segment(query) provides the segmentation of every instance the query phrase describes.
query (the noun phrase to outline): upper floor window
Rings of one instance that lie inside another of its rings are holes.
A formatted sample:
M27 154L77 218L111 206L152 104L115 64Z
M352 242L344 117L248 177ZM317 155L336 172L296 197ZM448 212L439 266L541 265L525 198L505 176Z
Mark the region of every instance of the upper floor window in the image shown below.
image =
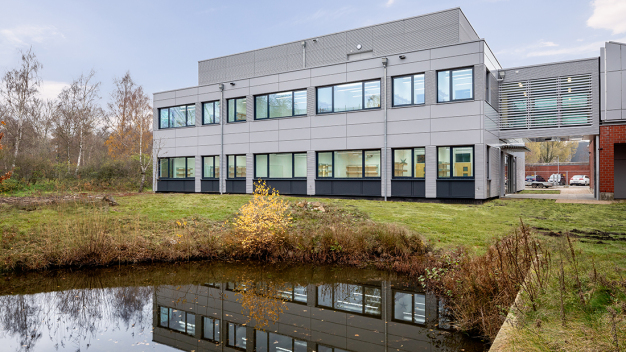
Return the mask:
M255 352L307 352L307 342L302 340L298 340L288 336L270 332L255 330Z
M220 156L204 156L203 159L203 173L202 178L220 178Z
M160 315L159 326L173 330L193 336L195 335L195 315L181 310L170 308L160 307Z
M474 177L473 172L473 154L474 150L473 146L464 146L462 147L438 147L438 178L469 178Z
M394 304L393 319L396 320L410 322L418 324L425 324L426 320L426 310L425 308L426 302L424 294L410 293L398 292L394 292Z
M393 106L413 105L425 103L424 86L424 74L406 76L398 77L393 78Z
M463 68L459 69L440 71L437 72L438 97L438 102L444 102L464 100L469 100L473 99L473 68Z
M412 148L410 149L395 149L393 152L393 163L394 167L393 174L393 178L400 178L404 177L409 178L425 178L425 148Z
M317 306L333 308L339 310L367 315L380 316L382 308L381 288L368 286L338 283L340 284L326 284L317 287Z
M380 91L380 79L374 81L358 82L332 86L317 88L317 114L327 113L349 111L378 108L381 106Z
M380 164L381 166L380 150L356 150L353 151L317 152L317 158L318 178L357 178L380 177Z
M203 103L203 124L220 124L220 101L214 101L212 102Z
M280 154L259 154L255 155L255 178L303 178L307 176L307 153L282 153Z
M237 349L246 350L246 344L247 340L246 335L246 327L242 325L236 323L228 322L227 327L227 336L226 345L229 347L233 347Z
M215 318L203 317L203 338L215 342L220 342L220 320Z
M185 105L181 106L167 108L163 108L159 109L159 129L191 126L195 126L195 105Z
M227 108L228 122L233 122L246 121L247 117L247 111L246 98L245 97L241 98L235 98L227 100Z
M174 158L163 158L159 159L159 178L195 178L195 157L176 157Z
M298 91L290 91L264 95L256 96L255 99L255 119L261 119L296 116L307 114L307 94L306 90L300 90Z

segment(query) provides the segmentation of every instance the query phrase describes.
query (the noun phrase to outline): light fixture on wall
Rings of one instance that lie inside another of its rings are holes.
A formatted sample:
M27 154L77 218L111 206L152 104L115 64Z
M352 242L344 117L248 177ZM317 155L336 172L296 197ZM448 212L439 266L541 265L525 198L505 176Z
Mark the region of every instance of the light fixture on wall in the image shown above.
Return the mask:
M385 56L383 59L382 57L382 61L383 67L386 67L388 62L388 60Z
M356 47L357 50L361 50L362 46L361 44L358 44Z
M231 86L235 86L235 83L233 82L230 83Z
M406 58L406 56L404 55L399 55L399 58L402 60Z

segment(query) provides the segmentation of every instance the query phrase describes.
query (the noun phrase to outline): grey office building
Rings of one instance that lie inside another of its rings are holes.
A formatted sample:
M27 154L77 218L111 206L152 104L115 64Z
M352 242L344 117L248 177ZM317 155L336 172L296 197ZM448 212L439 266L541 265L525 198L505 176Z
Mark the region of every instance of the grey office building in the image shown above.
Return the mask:
M594 139L599 134L600 82L600 59L596 58L507 69L503 69L484 39L480 38L459 8L443 11L198 62L198 86L154 94L155 191L163 192L253 193L254 180L262 179L283 194L329 196L483 200L524 189L525 140Z

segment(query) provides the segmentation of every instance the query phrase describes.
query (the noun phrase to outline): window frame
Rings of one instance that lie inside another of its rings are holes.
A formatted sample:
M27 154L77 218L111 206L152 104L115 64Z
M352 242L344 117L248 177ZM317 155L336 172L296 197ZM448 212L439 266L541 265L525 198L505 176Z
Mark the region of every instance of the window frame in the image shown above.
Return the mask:
M228 154L230 155L226 155L226 167L227 171L226 175L226 179L233 180L239 180L246 179L246 176L241 177L237 177L237 156L242 156L246 157L246 175L247 173L247 155L245 154ZM230 176L229 178L229 172L228 167L229 169L228 158L232 156L233 158L234 156L234 167L235 169L234 174L235 176L231 178ZM222 172L221 170L220 173Z
M392 289L392 296L394 303L395 301L395 293L411 294L411 314L412 320L410 321L400 319L396 318L395 311L395 306L392 307L392 321L395 322L423 326L427 325L426 312L426 305L427 307L426 301L427 295L424 293L405 291ZM415 295L418 294L424 296L424 323L415 322Z
M266 351L270 351L272 349L270 348L272 343L270 338L270 334L276 335L290 339L291 339L291 351L295 351L295 343L296 341L301 342L305 342L303 343L307 344L307 341L294 338L294 337L283 334L281 334L277 332L254 329L254 345L253 347L254 351L257 351L257 333L264 334L265 334L266 338Z
M331 294L331 298L332 306L319 305L319 288L323 285L315 286L315 308L331 309L351 314L363 316L368 317L382 317L383 311L385 305L383 301L383 290L382 286L378 286L367 284L336 283L331 284L326 284L332 286ZM336 300L335 299L335 291L336 287L341 284L356 286L361 287L363 294L361 305L361 312L356 312L343 309L335 307ZM371 314L365 313L365 288L379 289L381 293L381 301L380 314Z
M204 169L205 163L205 158L212 157L213 159L213 167L214 173L215 175L216 158L220 158L220 155L204 155L206 156L202 156L202 179L213 180L219 179L219 177L214 177L216 176L211 177L208 177L204 174L205 168ZM221 170L221 164L220 166L218 161L218 167L219 165ZM221 171L220 169L220 173L221 175Z
M475 145L459 145L457 146L437 146L437 180L475 180ZM453 158L454 152L452 151L456 148L467 148L472 147L472 176L453 176L454 172L453 163ZM450 175L452 176L446 177L439 177L439 148L450 148L450 159L448 160L450 163Z
M194 121L194 124L190 125L186 123L188 123L188 111L189 111L188 107L190 106L194 106L194 112L195 110L195 104L184 104L182 105L178 105L166 107L158 108L158 121L159 130L163 129L180 128L188 127L192 127L196 126L197 121ZM176 126L178 127L171 126L171 111L169 111L169 109L177 108L180 107L185 107L185 125L181 126ZM165 110L163 109L168 109L168 125L167 127L163 127L161 123L161 110ZM197 113L194 117L197 119Z
M192 177L176 178L173 177L172 159L183 158L185 159L185 175L187 175L189 170L188 163L190 158L194 158L194 163L195 165L195 156L180 156L178 157L170 157L158 158L158 166L157 175L161 175L161 160L166 159L168 160L168 177L157 177L157 180L194 180L196 176ZM197 175L196 169L194 165L194 175Z
M247 96L243 96L241 97L227 98L226 101L226 123L236 123L247 122L248 117L247 114ZM237 115L237 100L239 100L242 99L246 100L246 119L244 120L238 120L236 119ZM233 121L229 121L229 114L230 110L229 103L230 99L235 101L234 106L234 116L235 120Z
M450 69L438 70L436 72L436 87L437 103L449 103L466 101L470 101L474 100L475 96L475 70L474 66L469 66L465 67L462 67ZM465 70L470 68L472 72L471 76L472 78L472 95L470 98L458 99L453 99L453 72L458 71ZM439 101L439 72L449 72L449 89L448 93L450 98L448 101Z
M181 309L178 309L165 306L159 306L159 320L157 326L168 330L174 332L182 334L193 337L197 331L198 325L195 320L199 315L194 313L191 313ZM179 311L185 313L184 319L185 325L185 331L183 332L175 329L169 326L170 319L172 310ZM188 329L188 324L187 315L190 314L194 316L194 333L193 335L189 334ZM161 319L160 315L163 308L168 309L168 326L161 325Z
M306 176L295 177L295 154L302 154L307 155L307 152L287 152L285 153L264 153L254 154L254 179L269 180L303 180L307 178ZM278 155L291 154L291 160L292 164L291 173L291 178L274 178L270 177L270 154ZM257 156L266 154L267 158L267 171L268 177L257 177Z
M221 113L221 107L222 103L221 100L214 100L212 101L202 102L201 106L202 112L202 124L203 126L208 125L218 125L221 123L219 122L215 122L205 123L205 105L208 104L213 104L213 111L214 121L216 115L215 113L217 109L215 103L219 103L220 107L219 112L220 110L220 118L219 116L220 122L222 118Z
M220 342L221 334L222 323L220 319L218 318L209 317L205 316L202 316L202 333L201 338L208 341L215 342ZM205 333L206 319L211 320L212 320L212 322L213 338L209 338L205 336ZM218 327L216 330L215 325L216 320L218 323ZM216 332L217 330L218 335L216 339Z
M391 84L391 91L392 89L391 95L392 107L396 107L417 106L426 105L426 86L425 81L426 79L425 72L420 72L422 73L417 73L392 77ZM407 77L411 77L411 103L405 104L395 104L394 98L395 94L395 88L394 79L405 78ZM424 103L415 103L415 88L414 81L416 75L422 75L424 82ZM397 148L400 149L402 148Z
M254 95L253 97L254 105L254 120L256 121L260 120L260 121L276 119L293 117L308 116L308 91L306 87L302 89L297 89L289 91L289 90L285 91ZM270 118L269 96L273 94L287 93L291 92L292 99L291 116L271 117ZM295 93L302 92L307 93L307 110L304 114L300 114L296 115L295 112ZM266 108L267 106L267 118L257 118L257 97L263 97L263 96L267 97Z
M395 172L392 170L392 179L408 179L425 180L426 177L415 177L415 149L423 149L425 153L425 147L407 147L405 148L392 148L392 169L395 163L395 150L411 150L411 176L395 176ZM425 161L425 163L425 173L427 166Z
M379 149L356 149L354 150L342 150L320 151L316 151L316 169L315 180L327 180L331 179L338 180L361 180L365 179L370 180L378 180L382 178L382 151ZM339 152L360 151L362 152L361 158L362 176L363 177L357 178L339 177L335 177L335 152ZM376 177L365 177L365 152L369 151L379 151L381 160L379 160L380 164L379 165L380 171L379 169L380 176ZM328 153L332 153L332 163L331 167L332 169L331 176L327 177L319 177L319 153Z
M376 79L368 80L361 81L347 82L337 84L327 85L316 87L315 94L315 111L316 115L321 115L339 113L346 113L356 111L373 110L378 109L382 109L382 83L380 78ZM335 111L335 87L341 85L353 84L355 83L361 83L362 95L362 108L353 110L341 111ZM381 100L379 107L365 108L365 84L371 82L379 82L379 96ZM332 111L328 112L319 112L318 108L319 106L319 89L327 88L332 87L331 93L332 101Z
M246 337L247 335L243 337L246 338L246 347L239 347L233 344L230 344L230 328L231 330L230 324L232 324L234 329L233 335L234 339L234 343L236 343L237 339L237 326L246 328L246 332L248 328L244 325L230 321L226 321L225 328L226 326L226 331L225 338L224 336L226 346L234 349L241 350L245 351L248 345L248 341Z

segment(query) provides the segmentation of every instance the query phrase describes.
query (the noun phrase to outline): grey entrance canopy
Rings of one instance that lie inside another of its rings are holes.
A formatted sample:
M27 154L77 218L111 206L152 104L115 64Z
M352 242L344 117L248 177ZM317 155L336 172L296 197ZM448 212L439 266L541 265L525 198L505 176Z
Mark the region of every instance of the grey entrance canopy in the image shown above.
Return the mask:
M526 147L524 143L505 143L507 144L503 144L489 145L489 146L494 148L498 148L505 152L530 152L530 148Z

